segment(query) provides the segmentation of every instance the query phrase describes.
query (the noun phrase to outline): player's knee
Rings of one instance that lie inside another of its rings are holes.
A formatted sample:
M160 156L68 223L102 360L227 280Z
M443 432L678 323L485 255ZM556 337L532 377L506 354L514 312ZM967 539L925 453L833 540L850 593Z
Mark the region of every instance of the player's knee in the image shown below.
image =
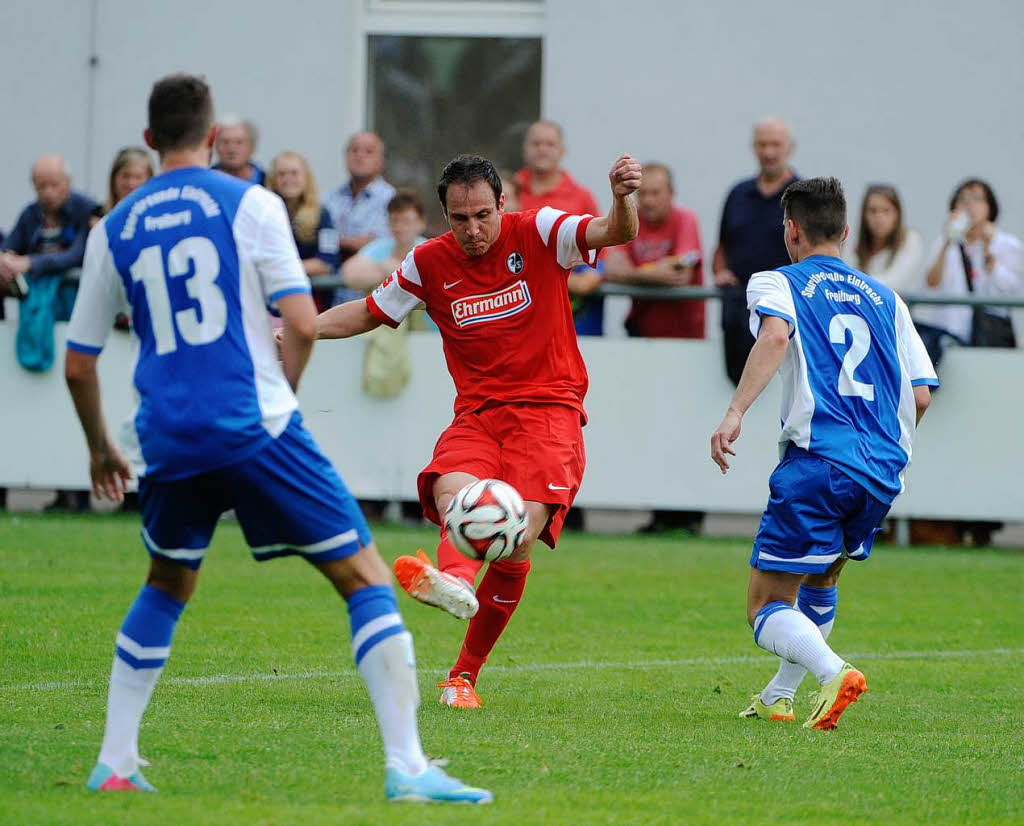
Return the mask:
M180 602L187 602L194 592L198 578L198 571L194 571L184 565L154 557L151 561L150 570L147 577L146 584L164 592Z
M446 512L454 496L454 492L443 491L435 496L435 506L438 514L443 516Z
M810 574L805 577L803 582L809 586L827 588L834 587L837 583L841 572L846 562L846 556L841 556L825 571L818 574Z
M511 562L521 562L529 560L531 556L533 546L536 540L528 535L512 553L507 559Z
M362 588L375 585L391 585L391 572L380 556L374 543L370 543L356 553L346 557L317 564L316 566L332 584L344 598Z
M807 575L803 583L809 586L821 588L829 588L833 587L837 584L839 577L839 570L834 572L830 571L820 574Z

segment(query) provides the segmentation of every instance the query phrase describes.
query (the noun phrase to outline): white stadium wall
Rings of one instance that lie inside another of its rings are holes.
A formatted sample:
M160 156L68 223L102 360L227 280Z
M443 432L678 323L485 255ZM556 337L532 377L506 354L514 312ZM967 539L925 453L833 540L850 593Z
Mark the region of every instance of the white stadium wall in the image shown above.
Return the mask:
M212 82L219 111L245 113L262 127L258 159L265 162L283 148L295 148L309 156L323 191L341 180L341 144L364 120L366 31L381 30L441 33L448 24L460 34L515 33L488 11L538 6L544 43L543 113L565 124L570 153L566 165L607 204L606 171L618 151L661 160L675 169L680 202L697 210L710 254L724 192L733 181L752 172L749 127L760 114L777 113L791 120L798 144L794 165L803 174L835 174L844 181L855 206L867 181L891 180L904 193L908 220L928 237L937 233L953 183L969 174L990 178L1003 205L1003 228L1024 236L1024 191L1020 176L1024 88L1024 3L1002 0L917 4L870 0L858 3L797 0L771 4L732 0L710 3L658 0L549 0L545 3L406 0L300 0L285 6L274 1L141 3L129 0L5 0L0 5L0 102L5 112L0 169L0 227L8 231L19 209L32 197L27 169L40 151L63 152L73 165L76 183L100 197L110 161L118 147L141 140L147 90L157 77L175 70L203 71Z
M584 339L581 346L592 378L587 400L590 422L585 430L588 466L578 503L583 506L630 508L660 507L742 513L759 513L767 497L767 478L777 458L778 388L773 386L745 419L732 472L723 477L709 459L709 437L728 403L732 388L719 372L717 347L711 342ZM941 372L945 386L938 392L920 434L906 492L898 501L894 513L913 516L1019 521L1024 513L1024 489L1018 470L1024 463L1024 433L1006 414L1024 408L1024 383L1005 379L1020 372L1020 355L1013 351L959 350L949 351ZM358 497L374 499L415 499L416 474L428 461L436 438L451 419L454 388L444 366L439 336L417 332L410 337L412 379L401 395L385 402L368 397L361 390L363 341L320 343L301 385L300 400L307 425ZM87 488L87 453L59 367L39 376L20 369L14 359L14 324L0 324L0 387L4 387L2 421L6 436L0 466L0 486ZM130 337L114 332L100 362L104 409L114 433L132 411ZM58 349L62 362L64 325L57 325Z

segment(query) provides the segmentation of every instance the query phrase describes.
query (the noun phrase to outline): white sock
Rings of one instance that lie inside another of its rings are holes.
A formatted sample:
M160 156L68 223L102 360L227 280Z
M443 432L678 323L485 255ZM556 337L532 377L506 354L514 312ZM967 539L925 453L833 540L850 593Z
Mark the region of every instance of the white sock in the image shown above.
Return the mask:
M421 747L416 716L420 701L411 633L404 631L379 641L363 655L358 665L358 670L365 683L375 710L385 750L386 768L395 768L408 774L416 775L427 769L428 761Z
M156 684L163 671L163 666L134 669L115 654L110 681L104 738L98 760L111 767L117 776L126 777L135 773L140 765L137 742L140 723Z
M798 593L797 608L817 626L823 638L827 640L834 625L837 599L837 590L835 586L827 587L815 587L802 585ZM794 699L797 690L807 672L803 666L780 659L778 671L761 692L761 700L767 706L782 698Z
M785 602L774 602L762 607L755 619L754 632L755 644L791 663L798 664L815 676L820 685L828 682L838 674L844 663L828 646L817 626L801 612Z

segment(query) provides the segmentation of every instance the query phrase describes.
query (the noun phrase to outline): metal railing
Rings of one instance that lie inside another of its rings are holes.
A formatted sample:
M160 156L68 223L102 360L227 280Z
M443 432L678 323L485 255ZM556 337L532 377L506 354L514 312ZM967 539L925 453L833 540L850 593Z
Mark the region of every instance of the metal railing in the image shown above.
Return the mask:
M592 293L596 295L671 300L721 300L723 293L721 289L711 286L689 287L665 287L607 283L603 283ZM938 305L981 306L1013 308L1024 308L1024 295L1017 297L987 297L974 295L950 296L925 293L913 293L900 296L909 305ZM337 274L315 276L310 279L314 289L334 289L345 286ZM66 274L67 281L78 282L81 270L75 269Z
M607 296L622 296L636 298L679 300L711 299L720 300L723 296L723 291L719 288L711 286L689 287L663 287L609 283L601 283L593 294ZM994 306L1012 308L1024 308L1024 294L1020 297L982 297L974 295L954 296L937 295L926 293L914 293L901 296L908 305L920 304L926 305ZM344 286L337 274L311 277L312 287L327 289Z

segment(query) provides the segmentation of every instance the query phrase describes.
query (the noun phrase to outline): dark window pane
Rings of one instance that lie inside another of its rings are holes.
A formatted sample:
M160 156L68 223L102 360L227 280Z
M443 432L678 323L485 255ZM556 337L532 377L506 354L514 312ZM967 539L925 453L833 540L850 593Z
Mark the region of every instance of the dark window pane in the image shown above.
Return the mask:
M427 205L432 230L443 230L435 183L444 164L458 153L469 152L484 155L500 166L515 171L521 164L521 144L527 126L540 115L541 39L393 36L369 37L368 97L371 127L382 136L387 146L388 178L396 185L417 188Z

